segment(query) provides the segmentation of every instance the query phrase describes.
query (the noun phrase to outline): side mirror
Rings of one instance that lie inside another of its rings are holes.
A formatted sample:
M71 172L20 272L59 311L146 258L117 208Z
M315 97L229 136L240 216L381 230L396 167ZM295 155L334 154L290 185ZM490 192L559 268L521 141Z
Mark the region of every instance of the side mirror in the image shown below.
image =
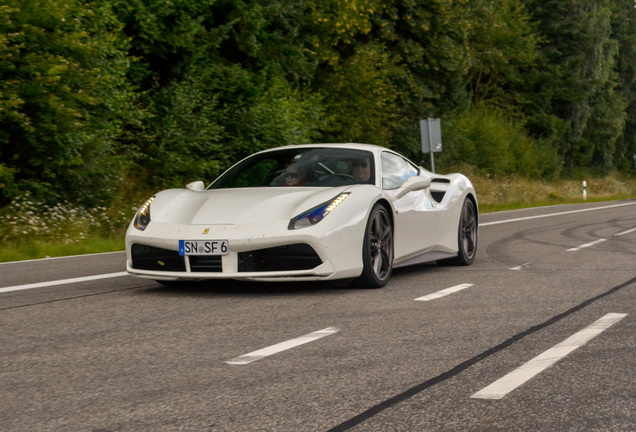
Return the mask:
M399 199L408 193L413 191L422 190L428 188L431 184L431 179L427 177L417 176L410 176L405 182L395 195L395 199Z
M194 181L196 182L192 182L186 185L186 189L188 189L194 191L203 191L205 190L205 186L203 182L204 181Z

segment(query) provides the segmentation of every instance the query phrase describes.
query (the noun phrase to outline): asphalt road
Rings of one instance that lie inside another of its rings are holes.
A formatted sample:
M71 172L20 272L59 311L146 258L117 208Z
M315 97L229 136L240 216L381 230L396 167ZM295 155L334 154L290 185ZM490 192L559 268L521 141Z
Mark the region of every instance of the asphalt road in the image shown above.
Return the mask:
M60 431L546 431L636 431L636 200L523 210L481 215L478 254L472 267L424 265L395 271L390 283L381 290L353 289L342 283L247 283L231 281L169 287L124 275L124 253L0 264L0 431Z

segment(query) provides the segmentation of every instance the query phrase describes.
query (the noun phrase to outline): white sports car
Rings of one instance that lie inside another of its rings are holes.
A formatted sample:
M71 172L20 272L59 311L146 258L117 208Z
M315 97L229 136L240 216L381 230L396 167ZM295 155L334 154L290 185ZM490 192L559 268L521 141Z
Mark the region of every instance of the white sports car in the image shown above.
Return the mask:
M127 271L132 275L162 282L207 279L238 279L268 281L281 281L350 279L360 287L377 288L386 285L393 268L431 261L468 265L474 261L478 235L478 211L476 193L470 181L461 174L438 175L419 167L395 152L379 146L362 144L314 144L281 147L255 153L234 165L206 188L201 181L191 183L184 189L163 190L147 200L137 212L126 233Z

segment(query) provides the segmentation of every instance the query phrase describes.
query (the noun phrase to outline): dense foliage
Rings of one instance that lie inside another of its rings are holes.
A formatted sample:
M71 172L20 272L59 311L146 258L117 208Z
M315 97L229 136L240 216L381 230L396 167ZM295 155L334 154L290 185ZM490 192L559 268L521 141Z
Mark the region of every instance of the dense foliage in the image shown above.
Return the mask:
M420 153L419 119L430 117L442 118L444 151L435 156L438 170L465 163L496 176L514 173L531 178L550 178L570 168L593 167L603 172L630 169L636 148L636 10L631 0L247 0L2 0L0 7L0 206L29 191L32 199L53 202L66 200L83 205L100 205L135 191L148 192L198 179L212 179L232 162L254 151L279 145L309 142L372 142L400 150L416 161L427 160Z

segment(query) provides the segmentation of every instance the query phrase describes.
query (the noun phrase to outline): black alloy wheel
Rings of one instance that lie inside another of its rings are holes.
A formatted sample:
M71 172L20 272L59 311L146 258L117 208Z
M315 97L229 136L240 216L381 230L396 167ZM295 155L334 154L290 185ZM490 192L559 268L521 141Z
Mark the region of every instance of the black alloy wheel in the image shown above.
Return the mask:
M475 206L472 200L467 197L464 202L459 223L458 240L459 251L454 263L460 265L470 265L474 260L477 248L478 232L477 218Z

